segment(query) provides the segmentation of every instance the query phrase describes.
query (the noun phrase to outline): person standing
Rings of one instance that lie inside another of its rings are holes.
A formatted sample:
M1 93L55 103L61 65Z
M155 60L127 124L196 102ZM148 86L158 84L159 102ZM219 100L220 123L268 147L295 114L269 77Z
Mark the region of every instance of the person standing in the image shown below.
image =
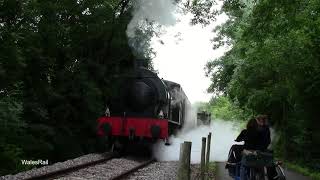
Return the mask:
M270 131L270 129L268 123L267 116L265 115L260 115L255 118L250 119L247 124L247 128L242 131L236 139L235 141L239 142L244 141L244 149L242 153L247 153L248 151L246 150L252 150L267 151L267 149L271 142ZM240 171L240 176L241 180L245 180L246 178L246 172L247 172L246 168L242 165L241 164ZM270 168L267 169L269 179L273 177L274 177L274 169Z
M272 151L267 149L269 145L271 142L270 127L268 121L268 116L266 115L261 115L257 117L257 122L259 125L258 131L259 130L261 134L262 143L260 145L262 150L267 151L273 153ZM277 177L277 173L275 167L267 167L267 175L269 180L273 180L276 175Z
M259 137L259 141L257 143L257 150L266 151L271 142L270 128L268 123L268 119L267 115L259 115L256 117L257 127L257 132Z

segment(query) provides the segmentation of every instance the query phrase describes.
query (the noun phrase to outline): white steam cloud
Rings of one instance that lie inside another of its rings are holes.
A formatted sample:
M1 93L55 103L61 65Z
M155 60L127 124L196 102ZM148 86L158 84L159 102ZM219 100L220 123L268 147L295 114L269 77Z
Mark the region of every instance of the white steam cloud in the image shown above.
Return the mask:
M210 101L211 95L206 91L210 84L210 79L205 77L204 68L207 62L223 55L226 50L223 48L213 51L213 45L212 40L216 34L212 30L218 25L226 21L227 17L224 13L217 17L217 21L211 22L208 26L204 27L200 24L196 25L191 25L190 23L194 15L182 5L188 1L184 0L178 3L174 0L137 0L132 1L134 9L133 13L133 17L127 27L127 34L129 41L129 46L133 49L133 53L136 58L149 58L153 59L154 68L159 72L159 77L181 84L191 103L198 101ZM214 8L219 9L222 5L222 1L220 2Z
M234 140L240 131L236 128L236 124L232 122L214 119L210 126L200 126L196 128L189 131L183 131L176 136L172 136L170 139L171 145L166 147L163 142L159 142L155 144L153 148L154 156L160 161L179 161L180 144L186 141L192 141L191 158L191 163L199 163L201 158L201 151L202 137L207 137L210 131L212 134L211 138L211 142L210 161L226 161L230 147L235 144Z
M185 121L183 127L179 133L182 134L186 133L187 132L196 127L197 123L196 121L197 117L196 108L195 108L191 105L189 101L186 101L185 107L184 112L185 110Z
M133 17L127 27L127 35L129 39L129 44L134 50L143 54L151 47L155 51L156 55L153 60L155 67L159 72L159 76L165 79L179 83L184 90L191 103L198 101L208 101L212 95L207 94L206 90L210 83L210 80L204 76L204 68L207 61L220 57L226 51L225 48L213 51L211 39L216 35L212 31L216 26L226 21L227 16L224 14L217 18L217 22L212 22L207 26L197 25L191 26L190 22L193 16L191 13L185 13L181 11L181 7L178 7L174 0L134 0L134 8ZM176 135L170 138L171 145L166 147L162 141L154 145L153 149L155 157L161 161L175 161L179 160L179 154L180 144L186 141L192 141L191 160L194 163L200 163L200 158L202 137L206 137L212 131L211 152L210 160L219 161L226 161L229 150L239 132L236 123L213 119L210 126L203 126L195 127L196 123L196 113L189 105L186 106L187 118L183 130ZM148 40L150 27L157 32L152 33L152 38Z
M176 7L173 2L172 0L135 0L134 3L134 8L133 17L128 25L127 30L127 36L130 38L134 38L136 30L141 28L146 22L146 21L150 22L154 22L158 24L159 25L166 26L170 26L175 24L176 23L176 19L174 15L174 14Z

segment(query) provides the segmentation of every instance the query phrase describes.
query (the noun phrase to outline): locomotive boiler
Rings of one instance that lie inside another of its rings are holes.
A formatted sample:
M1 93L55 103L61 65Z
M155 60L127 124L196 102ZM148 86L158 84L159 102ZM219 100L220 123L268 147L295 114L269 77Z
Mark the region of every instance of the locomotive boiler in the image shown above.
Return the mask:
M189 104L188 99L181 87L180 84L173 82L161 79L152 71L140 65L136 67L133 73L123 79L117 95L108 102L105 115L98 119L98 128L97 132L98 136L106 140L106 142L114 148L121 149L121 147L129 141L134 142L139 141L154 142L159 139L162 139L167 145L169 144L168 140L169 136L184 125L186 104Z

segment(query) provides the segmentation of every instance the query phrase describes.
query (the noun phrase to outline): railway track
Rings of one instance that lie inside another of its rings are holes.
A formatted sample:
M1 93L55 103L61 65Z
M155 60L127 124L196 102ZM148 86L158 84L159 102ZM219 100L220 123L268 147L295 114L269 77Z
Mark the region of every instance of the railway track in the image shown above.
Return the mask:
M152 159L146 161L135 167L120 174L112 178L111 180L119 180L124 178L132 174L140 169L141 169L156 161L153 157Z
M84 163L70 167L65 168L56 170L54 171L43 174L36 175L31 177L25 178L25 180L35 180L50 179L54 177L55 177L59 176L63 174L67 174L78 170L92 166L94 166L98 164L103 163L112 159L116 157L116 154L111 153L109 154L108 154L102 159L92 161L85 163Z
M149 158L123 157L117 158L114 154L110 154L103 159L98 160L70 167L64 169L60 169L55 171L27 178L26 180L52 179L66 180L73 179L100 179L107 180L105 179L114 180L118 180L123 179L128 176L142 168L156 161L154 158Z

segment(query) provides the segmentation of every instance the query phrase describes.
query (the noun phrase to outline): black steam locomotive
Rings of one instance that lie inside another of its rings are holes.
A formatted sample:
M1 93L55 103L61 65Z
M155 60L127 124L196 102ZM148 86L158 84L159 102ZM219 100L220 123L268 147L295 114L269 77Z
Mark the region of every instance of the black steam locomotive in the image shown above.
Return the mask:
M149 141L153 142L158 139L163 139L168 145L168 137L178 129L182 127L185 121L186 107L189 103L188 99L181 87L178 83L173 82L161 79L153 72L142 66L137 66L134 72L127 77L123 78L122 82L119 89L118 95L111 100L107 106L105 116L99 118L97 134L107 140L107 142L105 142L114 146L119 146L129 141Z

